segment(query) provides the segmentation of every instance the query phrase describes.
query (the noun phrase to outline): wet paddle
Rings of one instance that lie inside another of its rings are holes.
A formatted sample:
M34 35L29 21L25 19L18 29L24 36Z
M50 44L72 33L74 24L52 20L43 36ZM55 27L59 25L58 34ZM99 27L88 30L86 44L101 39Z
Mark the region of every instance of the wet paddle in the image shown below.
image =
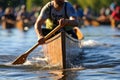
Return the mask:
M38 46L41 44L37 43L35 45L23 54L16 58L12 63L13 65L22 64L26 61L27 56ZM58 25L57 27L48 34L45 36L45 40L46 40L51 37L54 33L61 29L61 26Z
M78 39L80 40L84 39L84 36L78 27L74 27L74 30L76 34Z

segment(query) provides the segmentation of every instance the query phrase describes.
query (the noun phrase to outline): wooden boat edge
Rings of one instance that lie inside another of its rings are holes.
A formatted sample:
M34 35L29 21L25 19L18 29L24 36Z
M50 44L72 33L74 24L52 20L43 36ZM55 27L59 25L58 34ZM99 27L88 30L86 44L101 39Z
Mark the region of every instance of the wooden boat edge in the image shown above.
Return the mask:
M62 64L61 65L63 66L59 67L64 69L68 68L66 66L66 56L67 58L66 53L66 37L73 41L79 43L77 42L81 42L79 40L72 37L65 32L60 32L60 33L51 38L46 41L46 44L49 44L50 43L59 37L61 37L61 43L62 45L61 44L62 55L61 53L62 57ZM61 36L61 35L62 35L63 36Z

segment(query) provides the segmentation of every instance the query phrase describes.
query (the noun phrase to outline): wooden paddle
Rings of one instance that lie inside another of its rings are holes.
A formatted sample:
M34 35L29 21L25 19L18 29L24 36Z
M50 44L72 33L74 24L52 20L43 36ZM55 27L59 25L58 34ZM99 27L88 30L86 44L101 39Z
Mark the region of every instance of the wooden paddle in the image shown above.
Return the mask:
M76 34L78 39L80 40L84 39L84 36L78 27L74 27L74 30Z
M12 62L13 65L22 64L26 61L27 56L38 46L41 44L37 43L35 45L23 54L16 58L15 61ZM48 34L45 36L45 40L46 40L51 37L54 33L61 29L61 26L59 24L57 27Z

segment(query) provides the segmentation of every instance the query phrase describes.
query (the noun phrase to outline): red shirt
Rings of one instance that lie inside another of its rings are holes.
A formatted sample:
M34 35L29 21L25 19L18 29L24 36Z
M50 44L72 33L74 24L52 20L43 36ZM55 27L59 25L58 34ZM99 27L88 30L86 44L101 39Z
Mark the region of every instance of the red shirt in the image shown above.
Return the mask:
M115 21L120 21L120 7L117 7L115 11L113 11L111 15ZM118 12L119 10L119 14Z

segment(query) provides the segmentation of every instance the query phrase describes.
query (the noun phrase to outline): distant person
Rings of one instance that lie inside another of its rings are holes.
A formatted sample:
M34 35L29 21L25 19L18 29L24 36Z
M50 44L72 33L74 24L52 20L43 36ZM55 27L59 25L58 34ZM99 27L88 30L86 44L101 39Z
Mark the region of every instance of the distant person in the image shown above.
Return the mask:
M16 18L14 14L13 13L13 9L11 7L7 7L5 10L5 12L1 19L2 21L2 25L3 29L10 29L15 27Z
M0 6L0 20L1 18L4 14L3 8Z
M106 9L104 8L103 7L100 11L100 14L98 18L97 17L97 21L101 24L106 25L106 24L110 24L110 22L109 15L108 17L105 13Z
M74 3L74 7L76 11L79 18L82 18L84 16L83 11L83 9L79 6L81 5L75 4Z
M22 31L26 31L32 26L34 22L32 22L30 14L27 10L26 7L26 5L22 5L19 11L16 16L17 16L16 21L17 19L16 25L17 29L21 30Z
M117 6L114 11L113 11L111 15L111 19L113 22L113 26L118 26L116 25L120 24L120 6Z
M37 35L38 36L38 39L41 39L39 40L39 43L44 43L45 40L44 40L44 37L46 34L44 34L44 32L47 32L47 34L57 26L60 25L63 30L65 30L69 35L73 36L74 38L77 38L77 36L76 35L75 32L73 31L73 28L74 26L78 26L78 19L77 19L77 14L76 14L75 10L73 7L69 2L65 2L65 0L52 0L52 1L47 3L42 9L39 16L37 19L36 23L35 23L35 31L36 31ZM46 24L46 30L45 30L44 31L42 30L42 25L45 23ZM47 19L49 22L46 22L46 23L45 22ZM50 24L50 25L47 25L47 24Z
M108 6L105 11L105 15L109 17L110 17L110 16L112 12Z
M75 4L73 5L77 13L78 18L79 22L79 26L80 28L83 24L83 19L82 19L84 15L83 13L83 9L79 6L81 5Z
M84 22L84 26L88 26L93 25L94 26L98 26L98 22L96 22L94 17L92 9L88 6L88 8L87 6L84 10L84 14L83 18ZM96 25L96 23L97 23L97 24Z
M17 14L17 18L18 22L19 20L23 20L26 24L30 19L30 18L29 14L26 9L26 6L24 5L22 5L19 12Z
M90 20L93 19L93 12L91 8L90 7L86 7L84 10L84 17L89 20L90 18Z
M114 0L110 5L110 10L113 11L114 11L116 6L117 6L117 2Z
M31 22L35 23L36 20L40 13L41 9L41 7L36 7L32 8L32 9L30 13L30 18Z
M120 6L117 6L115 10L115 11L112 12L111 17L116 21L120 21Z

